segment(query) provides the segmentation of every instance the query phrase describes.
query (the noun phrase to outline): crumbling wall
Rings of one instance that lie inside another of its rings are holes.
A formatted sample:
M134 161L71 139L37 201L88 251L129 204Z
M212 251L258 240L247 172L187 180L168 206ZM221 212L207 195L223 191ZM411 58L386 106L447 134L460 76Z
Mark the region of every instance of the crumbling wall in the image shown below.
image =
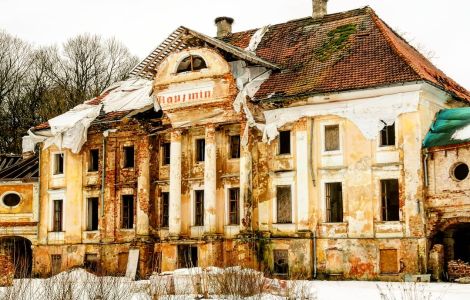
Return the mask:
M463 260L452 260L450 261L449 261L447 266L449 279L453 280L456 279L466 277L470 277L470 263L462 261Z

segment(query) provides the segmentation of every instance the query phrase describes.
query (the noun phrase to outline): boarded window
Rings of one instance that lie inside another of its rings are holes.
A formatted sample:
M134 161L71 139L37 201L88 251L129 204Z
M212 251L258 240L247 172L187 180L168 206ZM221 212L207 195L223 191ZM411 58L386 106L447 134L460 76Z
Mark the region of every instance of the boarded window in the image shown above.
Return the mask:
M123 167L126 168L133 168L134 166L134 146L127 146L123 147L124 162Z
M198 265L198 250L197 246L185 245L178 245L178 268L190 268L197 267Z
M196 190L195 193L195 204L194 209L195 209L194 213L195 219L194 225L197 226L203 226L204 224L204 191L202 190Z
M98 270L98 255L96 254L92 254L89 253L85 254L85 264L84 262L85 269L91 272L95 272L95 274Z
M96 196L92 198L88 198L87 201L87 230L89 231L93 231L98 230L98 206L99 200Z
M205 159L205 139L197 139L196 142L196 161L199 162L203 162Z
M335 151L340 150L340 142L339 125L327 125L324 130L325 132L325 139L324 143L325 147L325 151Z
M167 228L168 226L169 228L169 193L167 192L162 192L161 195L161 227Z
M241 158L240 157L240 136L238 135L233 135L235 136L230 136L230 158L235 159Z
M98 171L99 167L99 150L97 149L93 149L89 151L89 162L88 171L90 172L94 172Z
M326 207L326 212L327 222L343 222L343 210L342 187L342 182L336 182L334 183L326 183L325 187Z
M169 165L170 163L170 155L171 143L163 143L161 149L162 147L162 165Z
M273 258L274 264L273 268L274 274L281 275L287 275L289 270L288 259L288 250L273 250Z
M399 200L398 179L388 179L386 180L381 180L381 189L382 211L382 221L399 221Z
M53 254L55 255L51 255L51 268L52 276L61 272L62 264L62 257L61 255Z
M391 146L395 145L395 124L391 124L393 125L385 125L385 127L381 130L380 135L380 146L383 147L387 146Z
M396 249L381 249L380 252L380 270L381 274L396 274L399 272L398 261L398 254Z
M64 174L64 158L62 153L57 153L59 154L54 154L53 159L54 159L54 163L53 174L56 175Z
M134 199L133 195L123 195L122 198L122 224L121 228L126 229L132 229L134 225Z
M177 69L177 73L187 72L200 70L206 68L208 68L207 67L206 63L202 57L195 55L191 55L182 60Z
M279 153L280 155L285 154L290 154L291 152L291 142L290 131L281 131L279 134Z
M122 252L118 254L118 274L123 275L126 273L128 260L129 253L127 252Z
M52 231L57 232L62 232L63 226L63 200L54 200L53 203L53 226Z
M239 225L239 192L240 192L239 188L233 188L229 189L229 211L228 209L229 217L229 225Z
M277 223L292 223L292 211L291 190L291 186L277 186L276 196L277 202Z

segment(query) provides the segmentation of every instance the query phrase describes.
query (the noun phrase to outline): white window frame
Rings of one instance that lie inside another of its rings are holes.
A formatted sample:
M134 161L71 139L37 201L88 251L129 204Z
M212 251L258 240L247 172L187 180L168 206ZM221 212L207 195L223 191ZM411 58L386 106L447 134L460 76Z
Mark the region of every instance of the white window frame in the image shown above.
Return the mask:
M395 140L394 145L385 146L381 146L381 131L378 132L376 141L376 145L377 151L390 151L397 150L398 148L397 143L398 145L398 133L397 135L398 129L398 119L395 119L394 123L395 127Z
M279 134L277 137L277 142L276 155L279 157L292 157L293 155L294 150L293 143L295 137L292 128L284 128L283 130L279 129ZM287 153L281 154L280 151L281 146L280 133L284 131L289 131L290 145L290 153Z
M82 231L85 232L98 232L100 229L100 223L101 213L100 215L101 207L102 203L101 202L100 191L92 191L88 192L83 193L83 214L82 223ZM90 198L98 198L98 229L95 231L88 231L88 199Z
M325 121L321 122L321 151L322 155L341 155L343 152L343 128L342 123L344 122L338 121ZM329 151L325 150L326 146L325 140L326 134L325 135L326 127L329 126L335 126L333 125L337 125L339 129L339 150L335 150Z
M61 178L65 177L66 171L66 155L65 151L51 151L50 154L50 159L51 161L50 166L51 166L50 170L50 174L51 174L53 178ZM63 173L55 174L56 166L57 162L56 159L56 155L62 155L63 157Z
M236 185L226 184L225 187L225 226L236 227L240 227L242 223L242 217L244 212L243 207L243 202L240 196L241 196L240 186ZM240 189L239 190L239 221L238 219L239 224L230 224L229 208L230 202L230 189L234 189L236 188Z
M295 184L295 172L285 172L272 179L272 191L273 195L272 210L273 219L272 221L274 226L285 227L292 226L296 224L297 220L297 206ZM291 209L292 223L277 223L277 186L291 186Z
M330 179L321 180L321 195L320 199L321 199L322 219L322 223L327 224L342 224L347 223L347 218L346 213L347 211L346 192L344 179L338 178L337 179L333 178L328 178ZM343 214L343 218L342 222L328 222L327 212L326 205L326 184L328 184L329 183L341 183L342 191L342 198Z
M193 154L192 156L194 164L198 165L199 164L203 165L205 162L205 152L206 150L204 146L204 159L203 161L199 161L195 158L197 158L197 140L204 139L205 143L204 145L206 145L206 139L205 135L198 135L192 137L192 145L193 145L192 149Z
M62 219L62 232L66 232L66 224L65 219L67 204L66 198L66 194L65 190L50 190L48 191L49 197L49 207L48 228L48 232L54 232L53 229L54 207L54 201L57 200L62 200L63 205L62 210L63 214Z
M201 191L201 189L204 193L204 185L197 184L193 184L193 185L190 189L190 215L191 227L200 228L204 228L204 225L195 225L195 192L197 191ZM205 199L205 194L204 197Z

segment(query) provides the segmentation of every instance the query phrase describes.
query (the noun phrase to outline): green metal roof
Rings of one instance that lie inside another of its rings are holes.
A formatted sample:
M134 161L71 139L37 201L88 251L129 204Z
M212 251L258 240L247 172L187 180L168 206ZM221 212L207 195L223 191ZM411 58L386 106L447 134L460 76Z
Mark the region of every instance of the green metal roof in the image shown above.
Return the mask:
M428 148L438 146L442 146L458 144L470 142L470 107L463 107L465 108L446 109L441 111L437 114L436 119L432 125L423 142L423 147ZM468 134L464 134L461 130L467 127Z

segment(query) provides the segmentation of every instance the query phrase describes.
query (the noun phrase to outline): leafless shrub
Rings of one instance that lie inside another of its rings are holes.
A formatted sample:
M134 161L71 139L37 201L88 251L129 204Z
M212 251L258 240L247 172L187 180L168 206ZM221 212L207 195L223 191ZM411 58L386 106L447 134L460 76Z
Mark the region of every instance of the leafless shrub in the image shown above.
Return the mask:
M388 283L384 285L377 284L377 287L380 293L381 300L441 300L445 294L445 290L440 294L436 295L436 293L430 290L428 285L422 283L408 282L403 282L399 283Z
M229 267L231 268L221 269L220 272L209 277L211 281L210 287L211 287L214 294L227 296L230 299L237 299L247 297L252 297L252 299L261 299L263 293L268 291L267 281L263 274L254 270L237 267Z
M43 292L43 299L54 300L81 300L84 292L89 285L91 276L86 271L79 269L66 271L54 276L47 279L41 280L41 285Z
M95 276L91 275L88 278L85 284L84 283L82 294L90 299L111 300L123 300L130 299L134 291L134 282L129 279L125 277L105 276Z

